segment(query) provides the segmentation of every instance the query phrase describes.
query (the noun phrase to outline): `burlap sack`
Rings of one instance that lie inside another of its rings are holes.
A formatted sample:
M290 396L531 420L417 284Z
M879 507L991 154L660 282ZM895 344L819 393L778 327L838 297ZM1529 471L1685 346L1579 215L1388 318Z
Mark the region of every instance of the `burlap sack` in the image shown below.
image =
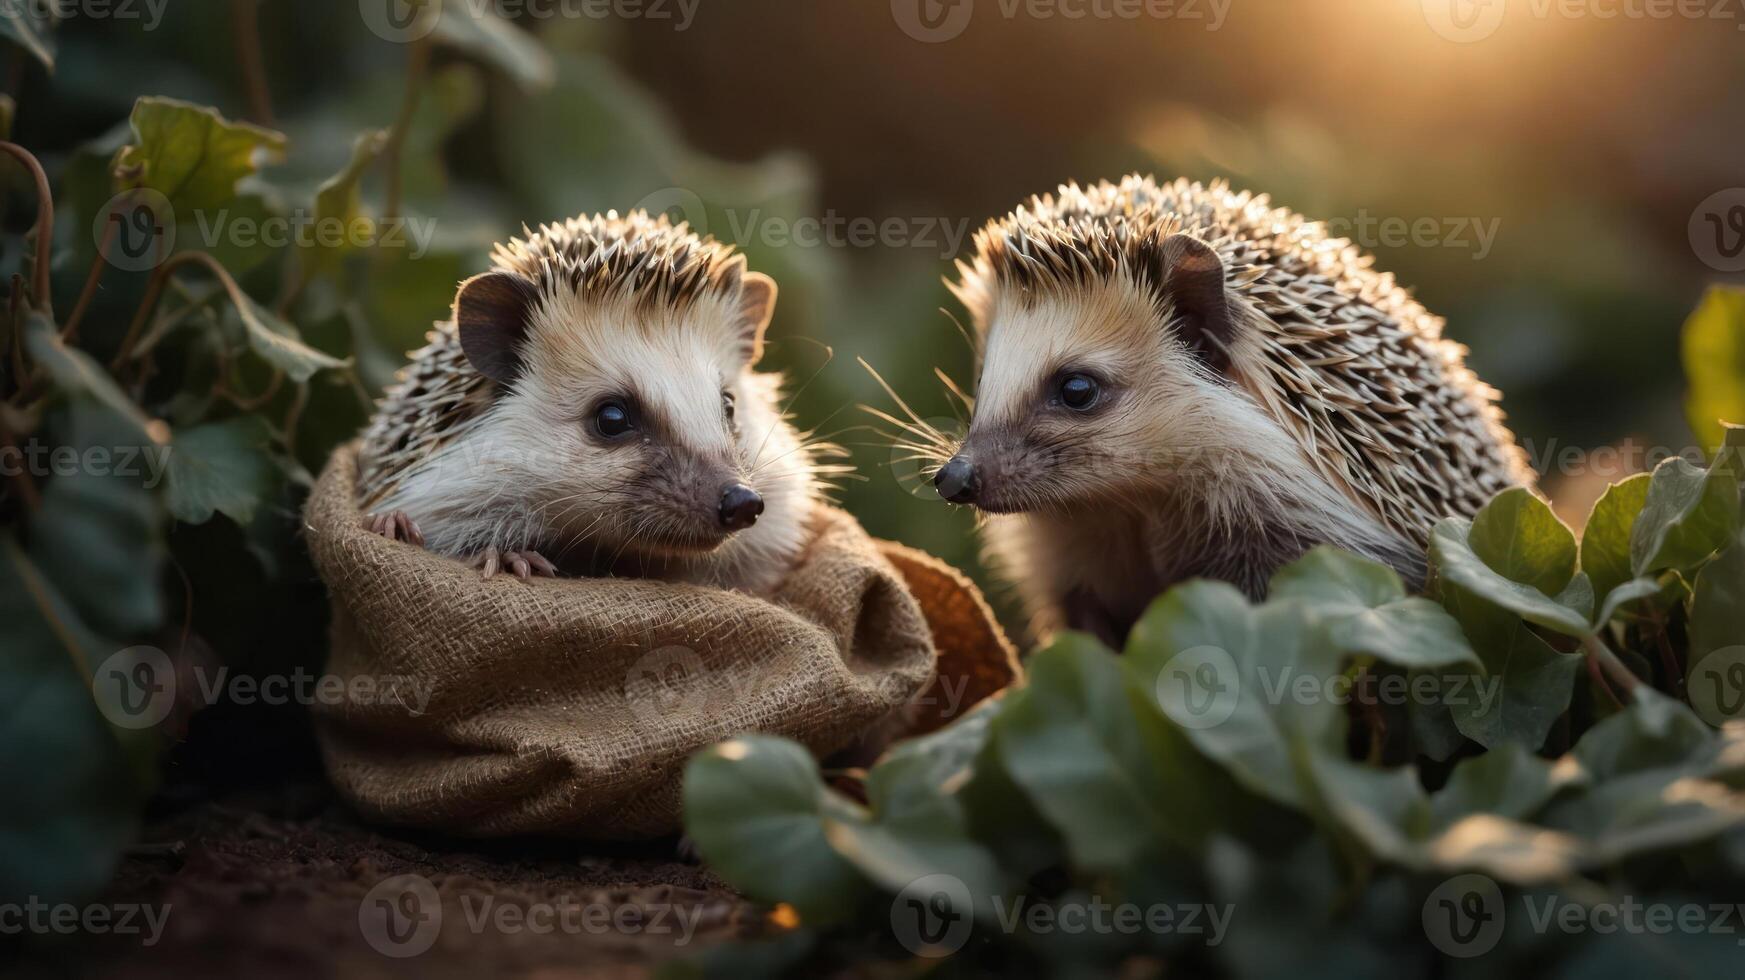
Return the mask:
M871 539L846 513L822 511L798 567L772 599L698 587L629 579L484 580L465 564L363 531L354 499L356 454L350 446L336 453L308 499L305 530L317 569L331 592L334 625L328 670L345 694L317 699L317 730L328 772L339 791L367 816L384 822L466 835L559 834L606 840L657 837L678 830L681 768L693 752L738 734L762 732L794 738L822 758L856 744L869 729L930 731L1017 677L1014 652L973 586L958 573L920 552Z

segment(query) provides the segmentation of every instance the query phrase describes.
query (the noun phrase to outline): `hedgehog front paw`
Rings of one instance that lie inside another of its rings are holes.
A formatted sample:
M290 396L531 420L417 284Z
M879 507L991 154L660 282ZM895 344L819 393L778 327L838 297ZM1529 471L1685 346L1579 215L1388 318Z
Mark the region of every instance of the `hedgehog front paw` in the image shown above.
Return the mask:
M425 546L425 539L417 524L404 511L395 510L389 512L365 515L362 522L365 529L391 540L402 541L420 547Z
M490 546L475 559L475 566L481 569L483 579L490 580L501 570L509 572L523 581L528 581L533 577L558 577L558 571L552 563L535 551L528 549L517 551L500 551L494 546Z

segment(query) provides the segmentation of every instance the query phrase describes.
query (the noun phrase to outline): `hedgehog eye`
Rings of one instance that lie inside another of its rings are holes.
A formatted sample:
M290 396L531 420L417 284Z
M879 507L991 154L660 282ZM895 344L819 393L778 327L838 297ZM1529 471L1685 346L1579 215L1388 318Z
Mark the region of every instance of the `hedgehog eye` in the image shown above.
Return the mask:
M1096 404L1100 396L1100 387L1096 380L1086 375L1077 374L1067 377L1060 385L1060 398L1063 404L1076 411L1086 411Z
M722 405L725 418L730 422L734 421L736 410L736 399L732 392L728 391L722 391Z
M605 438L612 439L621 437L635 428L627 407L619 401L607 401L596 410L595 425L599 433Z

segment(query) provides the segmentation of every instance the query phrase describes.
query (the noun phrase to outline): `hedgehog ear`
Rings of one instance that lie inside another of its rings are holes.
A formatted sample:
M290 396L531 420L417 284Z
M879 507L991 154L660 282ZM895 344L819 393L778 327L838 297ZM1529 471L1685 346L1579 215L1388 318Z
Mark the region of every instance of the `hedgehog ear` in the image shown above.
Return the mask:
M1226 373L1230 366L1230 347L1234 340L1235 327L1226 291L1224 266L1218 255L1206 242L1188 234L1176 233L1165 239L1161 251L1165 284L1176 311L1182 339L1195 354L1217 373Z
M462 350L473 367L488 378L506 385L514 381L521 369L520 350L538 294L536 284L521 276L499 270L474 276L462 283L454 304L454 317Z
M777 286L773 279L763 273L747 272L742 276L742 290L735 320L743 350L749 364L755 364L761 359L765 333L772 319L777 295Z

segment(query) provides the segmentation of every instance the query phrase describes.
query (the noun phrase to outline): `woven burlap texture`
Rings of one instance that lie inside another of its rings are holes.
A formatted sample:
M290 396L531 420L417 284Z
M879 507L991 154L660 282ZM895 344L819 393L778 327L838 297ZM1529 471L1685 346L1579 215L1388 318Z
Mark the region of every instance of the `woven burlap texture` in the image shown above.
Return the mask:
M464 564L364 531L354 497L355 447L336 452L308 499L305 532L315 564L331 595L333 622L328 674L345 683L345 697L317 699L317 731L327 770L339 791L369 819L468 836L553 834L619 841L668 835L679 830L681 769L693 752L739 734L764 733L794 738L822 759L909 709L917 732L942 725L1018 677L1015 654L973 585L954 570L915 550L873 539L840 510L820 510L805 554L771 599L700 587L634 579L485 580Z

